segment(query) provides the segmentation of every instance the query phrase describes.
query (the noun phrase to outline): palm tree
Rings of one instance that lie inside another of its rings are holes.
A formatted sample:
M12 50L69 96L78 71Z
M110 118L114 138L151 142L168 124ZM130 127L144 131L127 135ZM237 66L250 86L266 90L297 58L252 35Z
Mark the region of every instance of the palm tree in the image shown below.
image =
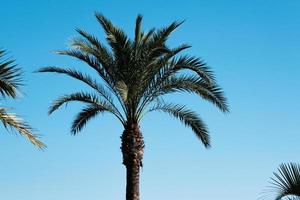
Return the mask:
M87 104L74 119L71 128L71 133L75 135L82 130L88 121L100 113L108 112L112 114L120 121L124 128L121 138L121 149L123 157L123 162L127 171L126 200L140 200L139 179L145 145L139 124L145 114L155 111L162 111L178 119L193 130L197 137L201 140L205 147L210 147L210 142L207 127L195 112L182 105L163 101L163 95L179 92L186 92L193 93L214 104L223 112L229 111L223 92L216 83L213 73L203 61L198 58L186 55L177 55L191 46L183 44L175 48L168 47L166 43L169 36L183 22L173 22L169 26L159 29L152 29L147 32L142 32L141 27L142 16L138 15L136 21L134 39L129 39L122 29L116 26L101 14L95 13L97 20L104 30L110 48L108 48L94 36L81 29L75 29L80 36L72 40L68 50L57 51L58 54L74 57L85 63L97 73L97 79L87 74L71 68L61 68L53 66L41 68L37 72L49 72L67 75L82 82L91 88L93 92L78 92L64 95L55 100L49 109L49 115L65 104L72 102L81 102ZM190 73L183 72L190 71Z
M275 190L277 194L275 199L278 200L286 198L286 199L293 200L300 200L300 165L295 163L289 163L287 164L282 164L280 165L277 173L275 172L273 173L275 177L275 178L270 179L272 180L272 188L275 189Z
M9 59L5 58L5 51L0 49L0 93L4 99L9 98L15 99L19 90L19 86L21 85L22 79L21 80L22 74L21 69L14 64L14 60ZM40 148L44 148L45 146L38 138L35 134L32 133L32 128L25 122L21 118L14 114L9 112L7 108L0 107L0 120L6 129L11 128L15 130L24 137L28 138L30 142Z

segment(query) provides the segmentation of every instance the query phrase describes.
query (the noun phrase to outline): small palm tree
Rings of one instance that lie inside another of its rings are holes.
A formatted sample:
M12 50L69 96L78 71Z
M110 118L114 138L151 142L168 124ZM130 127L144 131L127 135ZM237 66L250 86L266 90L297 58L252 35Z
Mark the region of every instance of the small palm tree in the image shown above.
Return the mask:
M22 81L21 77L22 73L20 69L14 64L14 60L8 59L5 58L5 51L0 50L0 93L4 99L9 98L16 99L18 91ZM29 125L16 115L9 112L7 108L0 107L0 120L6 129L11 128L15 130L20 134L25 137L29 139L29 141L35 145L40 148L44 148L46 146L42 142L38 140L37 135L32 134L32 129Z
M84 62L96 72L97 79L76 69L55 67L53 66L41 68L38 72L49 72L67 75L82 82L91 88L93 92L78 92L64 95L54 101L49 110L49 115L65 104L75 101L85 103L86 107L77 115L71 126L71 133L75 135L80 132L87 122L98 114L106 112L113 114L120 121L124 128L121 138L121 149L123 156L123 163L127 170L126 200L139 200L139 177L144 151L144 142L139 123L145 114L155 111L162 111L178 119L193 130L197 137L201 140L205 147L210 147L210 142L207 127L195 112L182 105L164 102L163 96L177 92L186 92L193 93L214 104L223 112L228 112L226 100L221 90L216 83L212 71L203 61L198 58L186 55L177 56L183 51L191 46L183 44L176 48L167 47L166 41L171 34L182 22L174 22L165 28L157 29L152 29L148 32L142 32L141 27L142 18L139 14L136 19L134 39L129 39L123 30L119 28L101 14L95 13L97 20L105 31L110 50L94 36L80 29L76 29L80 36L72 40L70 49L56 52L59 54L74 57Z
M275 199L278 200L286 198L286 199L293 200L300 200L300 165L295 163L289 163L287 164L281 164L278 170L278 172L273 173L275 177L275 178L270 179L272 180L272 188L275 189L275 190L277 194Z

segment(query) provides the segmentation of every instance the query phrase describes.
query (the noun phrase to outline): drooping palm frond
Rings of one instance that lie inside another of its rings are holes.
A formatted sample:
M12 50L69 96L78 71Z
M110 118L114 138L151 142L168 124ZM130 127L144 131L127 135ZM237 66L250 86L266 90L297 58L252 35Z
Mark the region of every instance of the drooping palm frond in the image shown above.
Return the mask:
M48 113L51 114L58 109L64 104L68 104L70 102L80 102L93 105L97 108L99 108L103 107L105 111L109 112L114 115L115 115L123 124L124 120L121 114L114 106L112 103L105 99L101 99L95 94L88 93L84 92L77 92L75 93L64 95L55 100L50 107Z
M209 67L199 58L194 57L185 55L185 56L178 57L180 58L174 64L174 70L178 71L188 69L186 70L190 70L196 73L197 74L208 83L210 84L214 84L215 82L215 78L213 73Z
M4 97L8 96L9 97L16 98L19 86L21 85L22 77L21 69L17 67L17 66L12 59L5 59L5 51L4 51L0 49L0 94Z
M221 89L216 85L214 84L209 84L195 76L181 75L183 76L171 77L170 77L164 81L160 84L157 84L158 88L150 95L154 98L155 98L168 94L175 92L182 91L190 92L194 93L198 95L204 99L209 101L216 105L218 108L225 112L229 111L228 110L228 106L226 102L226 99L223 97Z
M5 108L0 108L0 120L6 129L11 128L15 130L21 135L29 139L30 142L38 147L42 149L46 147L39 139L38 141L38 135L33 134L32 132L33 130L29 125L16 115L12 113L8 113Z
M187 126L191 128L198 138L201 140L205 147L209 147L210 145L210 139L206 125L204 123L195 112L185 108L185 106L169 103L159 103L153 107L146 112L159 111L165 112L176 118L177 118Z
M222 112L228 112L228 108L227 101L221 89L216 82L214 74L208 65L199 58L182 54L183 51L192 46L185 44L179 45L174 48L169 47L167 43L168 39L171 35L183 22L176 21L165 27L158 29L151 29L147 32L142 31L142 16L138 15L135 22L134 38L130 39L121 28L113 24L111 20L99 13L95 13L96 18L100 25L104 31L109 49L95 36L81 29L76 29L80 36L75 38L71 42L70 49L57 51L58 54L73 57L85 63L96 72L96 79L91 76L74 69L69 68L65 69L56 67L48 67L40 69L39 72L47 72L64 74L83 82L96 91L99 100L105 100L110 107L109 111L116 115L124 125L127 121L134 122L138 122L142 117L150 106L160 99L164 98L164 95L176 92L186 92L193 93L210 102L217 106ZM167 105L159 105L151 111L158 110L166 112L179 119L192 129L207 148L209 144L208 132L204 124L195 113L183 107L173 104ZM87 107L75 118L84 120L75 120L77 125L73 126L72 132L81 130L88 120L98 113L96 104L89 102L96 100L95 96L84 97L76 95L76 97L72 96L65 96L55 101L50 109L50 113L57 109L63 104L72 101L78 101L86 103L91 107ZM87 118L83 118L83 114L87 114ZM98 112L103 112L100 108Z
M98 105L92 104L82 109L82 111L78 113L73 122L72 125L71 129L71 133L75 135L77 133L81 131L82 129L90 119L94 117L98 114L107 111L109 111L107 105Z
M275 200L279 200L285 197L292 199L297 198L295 199L300 199L300 165L295 163L289 163L287 164L281 164L279 167L278 172L273 173L275 177L275 178L270 179L272 180L272 186L275 190L277 194Z

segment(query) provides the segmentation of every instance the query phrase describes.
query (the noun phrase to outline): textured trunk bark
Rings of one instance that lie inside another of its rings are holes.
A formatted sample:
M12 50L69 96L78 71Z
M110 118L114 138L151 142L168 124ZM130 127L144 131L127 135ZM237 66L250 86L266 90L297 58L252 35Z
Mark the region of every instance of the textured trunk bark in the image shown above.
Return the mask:
M121 148L123 156L123 164L125 165L127 172L127 174L126 179L127 177L126 186L126 200L140 200L139 186L139 182L140 168L142 165L142 161L144 150L144 144L143 137L139 129L139 125L136 123L128 123L126 126L124 131L121 137L122 143Z
M126 200L140 200L139 185L139 176L140 166L139 166L136 164L131 164L133 165L126 166L127 173L126 190Z

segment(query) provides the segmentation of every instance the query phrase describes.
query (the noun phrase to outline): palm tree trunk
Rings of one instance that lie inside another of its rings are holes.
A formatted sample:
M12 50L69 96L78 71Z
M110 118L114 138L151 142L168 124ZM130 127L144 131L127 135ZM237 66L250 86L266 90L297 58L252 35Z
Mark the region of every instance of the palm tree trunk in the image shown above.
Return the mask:
M143 137L139 129L139 125L136 123L128 123L126 126L124 131L121 137L122 143L121 148L123 156L123 164L125 165L127 172L127 174L126 179L127 177L126 186L126 200L140 200L139 185L140 166L141 168L142 166L142 161L144 150L144 144Z

